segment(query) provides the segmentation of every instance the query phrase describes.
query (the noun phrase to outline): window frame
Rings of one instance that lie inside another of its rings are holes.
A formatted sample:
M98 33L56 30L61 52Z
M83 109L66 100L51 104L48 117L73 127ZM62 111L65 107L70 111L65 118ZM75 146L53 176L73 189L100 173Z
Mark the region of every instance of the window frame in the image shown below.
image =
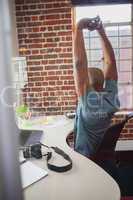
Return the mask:
M95 6L100 5L105 5L120 4L125 4L132 3L132 0L126 0L126 3L125 0L111 0L109 3L108 0L96 0L96 2L93 0L92 0L88 2L88 0L71 0L73 6L93 6L97 5Z
M125 86L131 86L132 93L131 97L132 101L132 103L131 107L133 107L133 4L131 4L131 21L129 22L118 22L108 23L104 23L105 28L115 26L119 26L117 27L124 26L131 26L131 35L125 35L122 37L131 37L131 43L132 43L131 47L123 48L119 48L119 44L118 43L118 48L115 49L132 49L131 58L132 59L125 59L125 61L126 61L130 60L131 62L131 72L130 70L131 76L131 82L118 82L118 84L120 87ZM91 50L89 49L93 50L93 49L90 48L90 41L89 42L89 48L85 49L87 50ZM94 50L100 50L101 50L101 48L94 48ZM75 10L75 20L76 18L76 8ZM119 33L118 32L118 37L120 37ZM125 110L126 109L128 108L121 108ZM98 38L97 36L95 37L92 38ZM88 37L89 39L89 41L91 37ZM121 61L119 58L119 62ZM96 60L92 61L95 62L95 61ZM111 37L113 37L112 35ZM115 35L114 37L116 37ZM97 60L96 62L98 62ZM125 70L124 72L126 72ZM127 72L129 72L128 70ZM129 109L131 109L130 107Z

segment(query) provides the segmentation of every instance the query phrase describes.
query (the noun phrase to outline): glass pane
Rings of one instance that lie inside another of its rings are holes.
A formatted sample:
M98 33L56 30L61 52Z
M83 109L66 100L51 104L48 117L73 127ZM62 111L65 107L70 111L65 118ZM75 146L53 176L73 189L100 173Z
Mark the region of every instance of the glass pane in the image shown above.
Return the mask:
M89 63L90 65L90 67L96 67L102 69L103 65L101 60L100 60L96 62L93 62L93 61Z
M132 85L119 85L118 92L119 90L119 94L120 106L122 109L124 108L128 108L126 109L131 108L132 108L133 96L133 90Z
M119 26L119 35L125 35L123 36L128 35L132 35L131 26L129 25L127 26Z
M131 59L132 55L131 57L132 49L128 48L130 49L120 49L120 59L123 59L121 60L126 59L124 60L128 59Z
M129 70L131 74L132 68L132 61L130 60L120 60L119 63L119 71L122 72L129 72Z
M90 48L90 40L91 39L87 38L84 40L85 44L85 48L88 49Z
M119 62L120 61L116 60L116 66L119 73Z
M84 39L85 38L90 36L88 35L90 35L88 30L83 30Z
M101 46L101 43L100 38L91 38L90 41L91 45L90 43L91 46L89 47L92 49L98 49L99 48L100 50Z
M91 59L90 54L90 50L87 50L86 52L88 61L92 60Z
M112 26L110 27L106 27L106 32L108 36L118 36L118 26Z
M132 38L130 37L120 37L119 40L120 44L119 42L119 47L121 48L128 47L132 47Z
M119 49L114 49L115 57L116 60L120 59L119 58Z
M90 37L99 37L98 32L96 31L90 31Z
M118 48L118 37L108 37L113 47L114 48Z
M103 56L102 50L91 50L90 53L91 57L91 61L97 61L101 60L101 59Z
M94 6L88 6L76 7L76 21L78 21L83 18L86 17L94 17L98 15L100 15L101 18L104 23L107 22L105 23L111 22L109 23L116 22L127 22L131 21L131 4L126 4L122 5L112 5Z
M131 72L119 72L118 76L120 84L121 83L131 83L132 77L132 76Z

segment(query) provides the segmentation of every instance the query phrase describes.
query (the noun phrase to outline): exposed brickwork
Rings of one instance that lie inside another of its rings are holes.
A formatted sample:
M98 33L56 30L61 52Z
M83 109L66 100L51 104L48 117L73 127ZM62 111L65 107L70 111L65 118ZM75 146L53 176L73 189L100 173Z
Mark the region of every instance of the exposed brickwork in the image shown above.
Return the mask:
M126 140L133 139L133 119L132 119L128 121L123 129L122 134L121 132L120 139L124 140L122 139ZM121 114L114 116L114 118L112 120L113 123L117 123L121 121L125 118L125 114Z
M30 106L35 111L39 113L51 114L62 114L66 112L75 111L76 99L74 82L73 77L72 37L72 20L73 22L72 9L69 0L16 0L16 16L18 36L20 52L20 55L26 56L27 60L28 79L29 79L28 87L23 91L25 91L24 95L26 98L26 100ZM133 120L130 120L123 130L121 137L121 139L133 139ZM123 119L124 115L118 115L114 117L113 121L117 122Z
M63 1L65 0L16 0L16 16L18 36L20 52L20 55L26 56L27 60L28 69L28 82L29 80L28 89L28 93L26 92L25 96L27 96L26 101L36 112L41 112L47 114L61 114L75 110L75 100L76 102L75 89L73 75L72 35L72 12L71 5L69 0Z

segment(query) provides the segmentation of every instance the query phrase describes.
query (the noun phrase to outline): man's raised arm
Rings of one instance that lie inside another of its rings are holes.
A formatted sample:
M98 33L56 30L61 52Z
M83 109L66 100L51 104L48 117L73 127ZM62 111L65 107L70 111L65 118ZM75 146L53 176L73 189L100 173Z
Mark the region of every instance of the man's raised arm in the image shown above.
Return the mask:
M77 90L78 96L80 96L84 95L86 91L90 86L89 82L88 69L88 65L87 58L85 50L84 40L83 35L83 30L84 28L88 28L88 21L87 19L83 19L79 21L79 22L76 26L75 32L74 47L74 51L75 63L74 67L76 90Z
M103 51L104 55L104 59L105 67L104 72L105 80L117 80L118 78L117 70L116 65L115 55L111 44L107 37L104 29L102 25L101 23L101 25L97 30L100 36L100 37L102 44Z

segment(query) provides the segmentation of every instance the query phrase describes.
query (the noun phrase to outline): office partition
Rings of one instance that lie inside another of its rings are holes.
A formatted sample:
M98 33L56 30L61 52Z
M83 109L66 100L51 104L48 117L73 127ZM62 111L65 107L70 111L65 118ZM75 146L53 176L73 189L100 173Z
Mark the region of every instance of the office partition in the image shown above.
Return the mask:
M0 200L22 200L22 193L20 175L19 167L18 150L17 144L18 142L18 137L17 128L15 124L14 116L12 107L13 103L13 93L11 77L11 49L14 47L11 47L11 36L10 15L9 4L8 0L0 0Z

